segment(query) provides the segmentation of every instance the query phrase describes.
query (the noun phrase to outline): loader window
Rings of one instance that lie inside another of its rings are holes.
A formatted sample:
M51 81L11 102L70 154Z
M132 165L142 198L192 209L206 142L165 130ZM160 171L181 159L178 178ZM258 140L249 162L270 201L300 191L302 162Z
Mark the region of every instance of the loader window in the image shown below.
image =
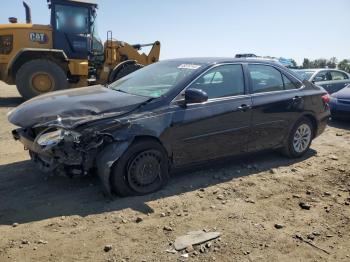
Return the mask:
M56 26L57 30L67 33L74 34L86 34L90 33L89 26L90 19L89 18L89 8L69 6L57 5L55 6L56 22Z

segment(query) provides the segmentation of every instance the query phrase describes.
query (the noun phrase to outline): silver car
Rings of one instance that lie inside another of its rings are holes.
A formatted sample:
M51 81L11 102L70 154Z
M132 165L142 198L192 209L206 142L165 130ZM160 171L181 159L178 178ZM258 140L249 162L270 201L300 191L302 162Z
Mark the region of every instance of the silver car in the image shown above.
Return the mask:
M350 84L350 75L347 73L343 71L334 69L303 69L299 70L293 70L304 80L308 80L319 86L321 86L330 94L337 92L345 87Z

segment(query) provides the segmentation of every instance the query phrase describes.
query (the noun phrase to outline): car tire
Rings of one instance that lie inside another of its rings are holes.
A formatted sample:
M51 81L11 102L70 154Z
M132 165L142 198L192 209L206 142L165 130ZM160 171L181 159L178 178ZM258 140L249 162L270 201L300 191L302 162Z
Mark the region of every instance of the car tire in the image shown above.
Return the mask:
M59 90L68 89L68 84L67 75L61 67L55 63L49 60L43 59L36 59L28 62L21 66L16 75L16 85L19 92L23 98L27 100L39 95L49 92Z
M287 143L286 144L282 151L283 154L290 158L298 158L303 156L309 149L313 140L315 132L314 128L311 122L308 118L304 117L297 121L297 122L292 129L288 137Z
M166 150L158 142L150 140L146 140L144 141L137 141L131 145L128 149L112 168L111 181L111 185L114 192L118 195L123 197L130 196L137 196L150 194L162 188L169 181L169 163Z

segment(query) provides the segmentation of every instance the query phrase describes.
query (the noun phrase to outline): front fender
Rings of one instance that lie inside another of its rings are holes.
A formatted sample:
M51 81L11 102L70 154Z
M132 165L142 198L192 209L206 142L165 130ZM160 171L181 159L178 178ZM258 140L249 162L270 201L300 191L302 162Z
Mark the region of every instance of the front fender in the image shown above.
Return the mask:
M112 190L110 180L111 173L113 165L117 162L131 144L131 141L125 141L121 142L116 142L107 146L100 152L96 158L97 167L98 175L103 185L105 193L109 196L112 196Z

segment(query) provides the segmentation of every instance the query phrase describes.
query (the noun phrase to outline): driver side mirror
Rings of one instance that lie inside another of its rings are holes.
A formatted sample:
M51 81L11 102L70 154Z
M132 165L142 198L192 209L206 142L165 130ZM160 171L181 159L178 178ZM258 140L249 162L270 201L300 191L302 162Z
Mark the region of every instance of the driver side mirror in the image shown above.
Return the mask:
M194 89L190 88L185 91L185 102L186 104L195 103L202 103L207 101L208 99L208 94L202 90L200 89Z

